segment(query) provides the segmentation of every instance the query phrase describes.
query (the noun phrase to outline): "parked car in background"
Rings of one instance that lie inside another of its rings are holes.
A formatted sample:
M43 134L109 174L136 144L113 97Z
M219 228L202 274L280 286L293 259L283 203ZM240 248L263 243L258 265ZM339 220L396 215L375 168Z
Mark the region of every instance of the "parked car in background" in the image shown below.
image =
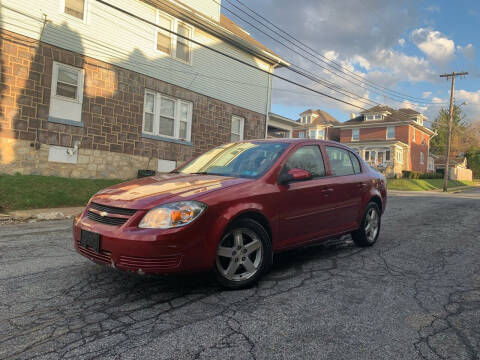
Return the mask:
M255 140L231 143L214 148L171 173L140 179L110 187L94 195L83 213L74 220L74 243L78 252L96 262L110 265L118 269L142 273L164 273L211 270L222 285L229 288L239 288L252 285L270 269L274 253L349 233L358 246L372 246L380 234L381 218L386 206L386 186L384 176L372 170L352 149L337 142L302 139L271 140Z

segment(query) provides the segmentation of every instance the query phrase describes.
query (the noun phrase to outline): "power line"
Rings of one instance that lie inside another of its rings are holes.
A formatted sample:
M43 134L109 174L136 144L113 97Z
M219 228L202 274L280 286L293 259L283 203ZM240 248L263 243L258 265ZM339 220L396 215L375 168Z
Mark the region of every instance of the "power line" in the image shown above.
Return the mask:
M436 104L425 100L396 91L375 83L359 75L333 60L328 58L301 41L297 39L254 10L243 3L239 0L235 0L251 12L283 33L316 54L313 54L304 49L281 34L266 25L234 4L229 0L225 0L234 7L259 23L266 28L303 51L304 52L316 58L327 65L347 76L354 77L364 85L369 86L383 93L380 94L373 91L376 94L388 97L395 101L400 101L391 97L393 97L425 104ZM358 82L354 82L341 76L335 72L318 64L317 65L337 76L351 83L363 88ZM241 19L238 15L233 12L224 6L220 4L225 9L237 17ZM264 31L253 25L251 25L269 37ZM218 4L219 4L216 0L211 0ZM345 74L345 71L351 74L353 75ZM246 20L242 19L244 21L248 23Z
M247 62L225 53L210 46L204 44L200 42L166 28L152 22L144 19L136 15L118 7L114 5L108 3L103 0L95 0L104 5L112 8L122 13L137 19L145 23L177 36L207 49L221 55L231 59L256 70L267 74L271 76L300 87L316 93L323 96L363 110L367 110L364 108L359 106L338 98L311 88L289 79L269 72L269 71L261 69L254 65L250 64Z

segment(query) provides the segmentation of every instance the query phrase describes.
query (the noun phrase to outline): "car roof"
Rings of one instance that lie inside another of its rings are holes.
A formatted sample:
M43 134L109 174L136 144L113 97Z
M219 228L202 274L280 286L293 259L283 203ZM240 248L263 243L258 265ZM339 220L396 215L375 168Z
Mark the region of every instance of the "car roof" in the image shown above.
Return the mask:
M273 139L255 139L245 140L238 143L247 142L264 142L283 143L294 144L303 143L307 144L316 143L322 143L328 145L333 145L340 146L345 148L350 149L348 146L339 142L329 140L325 140L300 138L277 138Z

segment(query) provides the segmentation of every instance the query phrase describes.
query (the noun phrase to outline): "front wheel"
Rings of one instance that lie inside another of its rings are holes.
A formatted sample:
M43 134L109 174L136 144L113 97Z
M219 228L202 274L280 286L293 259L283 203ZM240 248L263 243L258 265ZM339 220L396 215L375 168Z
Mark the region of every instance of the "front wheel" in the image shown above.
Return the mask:
M357 246L365 247L372 246L377 240L380 232L381 222L381 215L378 206L375 202L370 202L367 206L362 220L360 228L353 232L351 235L354 242Z
M241 219L231 224L225 233L220 242L217 249L216 260L214 272L219 283L225 287L232 289L237 289L251 286L257 282L261 276L269 270L272 262L272 251L270 239L265 229L257 222L251 219Z

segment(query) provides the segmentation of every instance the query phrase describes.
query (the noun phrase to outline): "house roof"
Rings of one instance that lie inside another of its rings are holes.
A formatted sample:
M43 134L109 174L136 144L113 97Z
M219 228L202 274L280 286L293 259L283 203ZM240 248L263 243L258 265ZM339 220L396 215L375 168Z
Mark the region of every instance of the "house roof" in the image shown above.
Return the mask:
M339 125L340 123L338 120L328 113L324 111L319 109L317 110L308 109L300 114L300 115L309 114L315 114L318 116L314 118L313 118L311 123L309 124L303 124L306 125L323 125L328 126L335 125Z
M465 163L465 157L450 157L449 160L449 166L453 166L462 165ZM437 156L434 161L435 165L441 165L445 166L446 162L446 157L442 155L438 156Z
M401 141L397 140L365 140L361 141L357 141L343 142L346 144L353 147L357 145L360 146L372 146L399 145L404 147L408 147L408 145Z
M381 105L373 107L362 113L358 116L352 119L338 125L342 127L368 125L376 125L392 123L402 123L400 122L408 123L429 134L433 136L434 132L431 129L419 124L415 121L415 117L420 116L424 116L420 113L412 109L403 108L396 110L390 107ZM364 115L374 113L386 112L386 111L390 112L381 120L365 120Z
M180 4L173 2L166 4L162 1L158 0L140 0L149 4L205 31L211 33L225 41L230 43L239 48L254 55L271 64L275 64L279 67L284 66L290 66L290 64L264 45L255 39L246 31L233 21L223 14L220 14L220 19L218 22L205 16L196 10L184 4Z
M270 112L269 115L269 119L280 122L293 127L299 127L303 124L301 124L296 121L277 114Z

